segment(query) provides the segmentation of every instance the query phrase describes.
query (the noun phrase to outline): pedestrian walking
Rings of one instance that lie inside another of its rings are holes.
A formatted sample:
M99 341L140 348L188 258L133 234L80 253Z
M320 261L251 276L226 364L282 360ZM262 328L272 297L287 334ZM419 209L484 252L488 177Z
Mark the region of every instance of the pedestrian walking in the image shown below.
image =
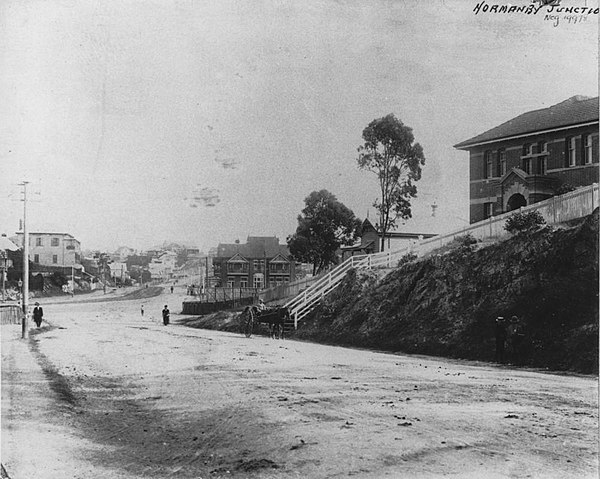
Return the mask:
M495 358L496 362L503 363L504 361L505 350L505 346L507 335L507 330L506 323L504 317L500 316L496 318L495 327L496 351Z
M170 316L170 312L167 305L165 305L163 310L162 311L163 322L165 326L169 324Z
M145 306L141 305L141 315L143 318L144 314L144 307Z
M174 288L174 286L171 286L170 288L171 294L173 294Z
M43 319L43 309L39 304L39 302L35 302L35 306L33 310L33 318L38 328L40 327Z

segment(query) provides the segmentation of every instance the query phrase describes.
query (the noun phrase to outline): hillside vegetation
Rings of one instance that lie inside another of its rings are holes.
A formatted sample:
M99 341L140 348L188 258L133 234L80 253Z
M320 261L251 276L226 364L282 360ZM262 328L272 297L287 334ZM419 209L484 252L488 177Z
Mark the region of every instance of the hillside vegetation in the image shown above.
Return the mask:
M291 336L311 341L392 351L488 361L493 361L495 354L495 317L517 315L524 325L525 339L519 359L508 351L508 362L520 365L598 374L598 213L597 209L594 214L574 226L556 230L546 228L530 233L523 233L481 249L467 241L459 241L424 258L404 264L379 280L376 272L351 270L341 284L305 319ZM210 315L182 320L190 327L238 332L244 331L238 311L223 311ZM267 329L260 326L256 332L266 334Z
M351 271L340 286L303 322L295 335L299 338L337 344L351 345L403 352L492 361L495 353L494 321L497 316L519 316L525 329L525 341L520 358L508 356L509 361L536 367L592 373L598 373L598 210L579 225L570 228L554 230L546 228L530 233L521 233L507 240L479 249L461 241L445 252L405 264L378 281L373 273Z

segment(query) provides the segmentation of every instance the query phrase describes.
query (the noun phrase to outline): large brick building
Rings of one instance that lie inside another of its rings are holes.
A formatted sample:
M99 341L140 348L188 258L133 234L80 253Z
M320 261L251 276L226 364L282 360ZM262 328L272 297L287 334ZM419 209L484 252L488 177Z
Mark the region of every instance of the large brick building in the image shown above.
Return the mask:
M290 258L288 247L284 245L280 245L278 237L253 237L249 236L245 244L236 243L232 244L219 244L216 255L212 258L215 276L219 279L220 286L239 288L261 288L274 286L295 280L295 261Z
M489 217L549 198L566 186L579 187L598 182L598 141L599 109L598 98L575 96L550 107L525 113L470 139L457 144L454 148L469 151L470 157L470 222L477 222Z

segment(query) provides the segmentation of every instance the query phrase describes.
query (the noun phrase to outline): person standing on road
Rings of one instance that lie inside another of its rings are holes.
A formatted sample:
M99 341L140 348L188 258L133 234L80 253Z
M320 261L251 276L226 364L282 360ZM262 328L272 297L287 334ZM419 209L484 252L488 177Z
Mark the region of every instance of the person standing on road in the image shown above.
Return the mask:
M141 315L143 318L144 314L144 307L145 306L141 305Z
M505 321L503 316L499 316L496 320L495 327L496 349L495 360L500 363L504 363L504 356L505 346L507 335L507 330Z
M43 309L39 304L39 302L35 302L35 306L33 310L33 318L38 328L40 327L43 319Z
M508 341L509 349L511 360L514 364L520 364L524 337L524 333L522 324L517 316L512 316L508 328Z
M169 324L170 316L170 312L167 305L165 305L163 310L162 311L163 322L165 326Z
M174 286L171 286L170 288L171 294L173 294L174 288Z

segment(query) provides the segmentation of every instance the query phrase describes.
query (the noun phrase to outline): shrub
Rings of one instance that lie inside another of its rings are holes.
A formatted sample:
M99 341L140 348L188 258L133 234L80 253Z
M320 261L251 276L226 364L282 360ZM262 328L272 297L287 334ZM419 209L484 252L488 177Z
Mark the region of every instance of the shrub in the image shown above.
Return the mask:
M572 185L568 183L563 183L556 191L556 195L561 195L575 190L576 188Z
M458 236L454 239L452 243L457 246L461 248L467 248L471 249L472 245L476 244L478 240L474 237L473 237L471 233L467 233L467 234L459 236Z
M511 234L515 234L523 232L527 232L535 230L545 225L546 222L541 214L537 210L525 213L515 213L508 217L505 224L504 229Z
M416 260L418 258L417 254L410 252L401 257L398 262L398 267L400 267L406 264Z
M54 272L50 278L51 283L57 286L63 287L62 286L68 283L68 281L65 275L61 272Z

